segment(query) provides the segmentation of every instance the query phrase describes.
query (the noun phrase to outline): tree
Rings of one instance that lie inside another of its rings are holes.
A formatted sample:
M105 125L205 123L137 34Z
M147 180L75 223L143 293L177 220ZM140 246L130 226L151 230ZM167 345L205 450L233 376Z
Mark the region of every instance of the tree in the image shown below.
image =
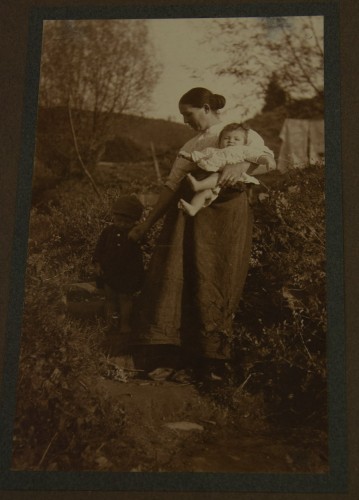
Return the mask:
M207 35L206 39L213 49L223 54L222 59L215 62L213 69L219 75L228 75L233 76L236 82L244 89L248 87L247 95L259 99L263 99L273 74L275 72L278 83L290 99L307 98L322 95L324 86L323 19L319 17L293 17L276 18L249 18L215 19Z
M281 105L285 105L288 99L287 93L281 86L278 81L278 77L274 72L268 84L264 97L265 102L262 110L263 112L270 111Z
M138 113L146 108L153 88L159 78L159 67L155 60L149 39L146 21L140 20L69 20L67 21L45 21L44 26L40 82L39 105L45 107L67 107L69 111L69 128L72 121L79 153L85 165L89 167L97 163L104 148L106 141L114 136L113 125L113 114Z

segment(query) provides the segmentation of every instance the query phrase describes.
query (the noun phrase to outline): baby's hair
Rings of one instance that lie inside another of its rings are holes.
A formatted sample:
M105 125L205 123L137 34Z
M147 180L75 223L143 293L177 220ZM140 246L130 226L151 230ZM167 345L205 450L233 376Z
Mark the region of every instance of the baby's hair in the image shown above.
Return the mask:
M224 96L217 94L213 94L210 90L201 87L197 87L190 90L181 97L179 104L190 105L194 107L202 108L206 103L212 111L216 111L223 108L225 106L226 100Z
M220 144L222 137L224 133L236 130L241 130L244 132L245 138L245 144L247 144L248 136L248 132L251 128L245 123L231 123L227 125L221 130L221 131L218 138L218 144Z

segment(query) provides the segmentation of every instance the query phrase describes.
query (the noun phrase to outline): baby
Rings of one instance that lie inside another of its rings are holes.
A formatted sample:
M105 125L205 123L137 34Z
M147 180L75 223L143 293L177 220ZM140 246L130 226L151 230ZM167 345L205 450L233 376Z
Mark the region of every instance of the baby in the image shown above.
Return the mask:
M197 180L194 176L189 173L187 177L195 194L190 203L186 202L183 198L179 202L178 207L190 215L193 216L202 208L213 202L218 196L220 189L218 185L219 174L225 165L240 163L245 161L258 164L265 163L268 156L274 158L273 152L265 146L263 139L256 133L243 124L232 123L224 127L219 136L218 142L219 148L210 147L200 151L194 151L190 153L185 151L180 151L178 156L195 163L203 170L209 172L215 172L202 180ZM251 176L246 173L248 166L244 166L240 181L244 183L255 184L259 184L259 182L255 177Z
M128 233L140 218L143 212L143 206L135 195L126 195L118 198L112 206L114 223L106 227L100 235L94 251L93 260L96 272L103 285L106 299L106 316L108 327L108 333L126 335L130 333L130 322L132 310L133 294L141 288L144 276L144 269L141 250L139 245L127 237Z

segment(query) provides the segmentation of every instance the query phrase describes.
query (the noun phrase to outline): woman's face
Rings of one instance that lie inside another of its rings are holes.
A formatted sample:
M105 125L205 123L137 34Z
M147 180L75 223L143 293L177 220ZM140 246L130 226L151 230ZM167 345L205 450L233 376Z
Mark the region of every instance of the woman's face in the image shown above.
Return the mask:
M204 106L200 108L196 107L186 104L179 104L179 110L183 117L184 123L189 125L192 128L197 131L203 131L207 129L211 124L211 116L212 112L208 105L204 105Z

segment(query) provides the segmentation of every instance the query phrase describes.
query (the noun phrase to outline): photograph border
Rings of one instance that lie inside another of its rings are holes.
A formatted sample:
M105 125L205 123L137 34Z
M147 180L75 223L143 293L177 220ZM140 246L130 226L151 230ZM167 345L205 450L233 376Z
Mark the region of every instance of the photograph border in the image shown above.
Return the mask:
M108 491L202 491L301 492L343 492L347 490L346 404L345 365L345 335L343 257L342 183L340 166L341 161L339 42L339 10L337 2L296 4L244 4L215 6L211 5L147 6L87 7L34 7L31 11L29 22L29 34L21 152L16 202L16 215L13 243L9 303L6 332L6 345L2 391L0 447L2 451L0 458L0 488L24 490L81 490L86 489ZM12 432L16 401L16 390L24 293L24 278L26 263L32 174L35 140L42 27L42 21L49 19L63 19L164 18L288 16L295 15L323 15L325 34L325 119L326 175L327 274L328 336L329 440L329 472L325 474L296 474L170 473L57 472L11 471Z

